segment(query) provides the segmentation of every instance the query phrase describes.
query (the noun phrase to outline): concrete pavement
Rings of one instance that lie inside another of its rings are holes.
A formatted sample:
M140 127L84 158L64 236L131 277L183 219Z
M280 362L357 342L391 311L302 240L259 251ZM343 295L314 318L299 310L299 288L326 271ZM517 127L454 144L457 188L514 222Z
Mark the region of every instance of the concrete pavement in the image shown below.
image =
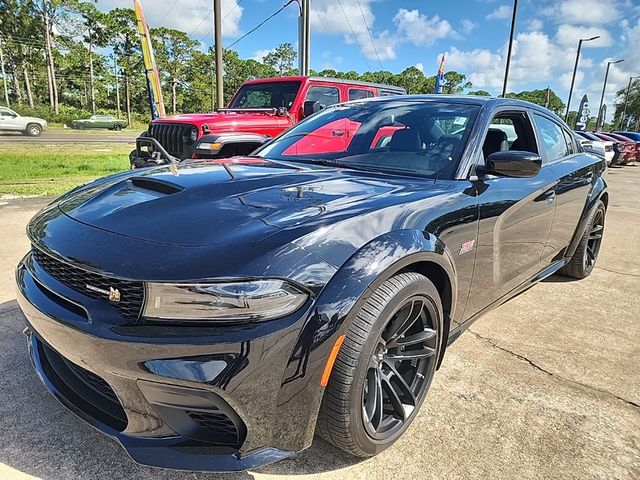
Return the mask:
M22 334L23 318L13 298L13 268L28 246L23 227L44 199L0 201L0 330L0 478L87 479L267 479L284 478L361 479L458 478L577 479L640 479L640 194L640 166L609 170L610 200L604 243L596 270L588 279L574 283L555 276L477 321L448 351L425 404L410 429L394 446L377 457L363 461L341 453L318 438L308 451L257 471L232 475L200 474L168 471L139 466L130 460L118 444L74 417L47 393L30 367Z

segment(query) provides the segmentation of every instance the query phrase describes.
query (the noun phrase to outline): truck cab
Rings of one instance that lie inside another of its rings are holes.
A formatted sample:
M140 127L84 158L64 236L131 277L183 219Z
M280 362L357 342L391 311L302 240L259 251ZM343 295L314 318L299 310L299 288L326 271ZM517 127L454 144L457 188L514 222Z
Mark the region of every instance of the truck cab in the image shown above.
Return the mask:
M265 78L247 81L238 90L227 107L208 113L183 114L155 119L150 123L149 128L138 140L136 149L131 154L132 168L181 161L187 159L226 158L238 155L247 155L264 143L313 113L333 104L377 96L401 95L407 92L401 87L340 79L316 77L297 76L293 77Z

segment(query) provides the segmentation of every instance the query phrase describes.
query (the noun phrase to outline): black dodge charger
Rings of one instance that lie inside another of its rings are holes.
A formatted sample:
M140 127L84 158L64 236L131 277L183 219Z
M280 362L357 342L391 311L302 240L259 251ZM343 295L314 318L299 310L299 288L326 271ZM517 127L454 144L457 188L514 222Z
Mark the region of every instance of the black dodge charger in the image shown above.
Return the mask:
M514 100L439 96L409 96L358 101L330 107L312 116L247 157L160 167L109 176L77 188L43 209L27 226L32 248L17 268L18 299L26 318L31 359L44 385L68 408L100 430L116 438L138 463L181 469L225 471L253 468L285 457L310 446L315 431L341 449L360 457L375 455L395 442L416 416L448 346L478 317L554 273L581 279L593 270L601 244L608 198L602 160L585 153L566 125L547 109Z

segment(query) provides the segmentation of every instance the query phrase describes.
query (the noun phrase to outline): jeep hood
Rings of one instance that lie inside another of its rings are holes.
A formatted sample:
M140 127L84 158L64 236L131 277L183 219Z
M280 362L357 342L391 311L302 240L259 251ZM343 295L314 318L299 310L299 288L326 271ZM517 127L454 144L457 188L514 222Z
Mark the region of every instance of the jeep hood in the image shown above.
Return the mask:
M273 128L288 128L292 123L289 117L276 115L272 113L250 112L234 111L232 112L220 112L193 114L183 114L161 118L153 121L160 123L178 123L195 125L201 127L206 124L211 133L238 132L253 132Z
M94 182L69 193L58 201L58 206L67 216L90 226L145 241L184 246L226 245L267 241L276 234L288 232L276 242L292 241L303 233L304 227L317 228L356 216L363 219L366 213L400 201L404 202L416 191L435 193L438 188L433 182L421 180L421 189L408 178L377 175L343 169L285 164L266 161L256 164L256 158L249 158L245 164L235 158L233 164L196 163L175 168L161 167L121 174Z

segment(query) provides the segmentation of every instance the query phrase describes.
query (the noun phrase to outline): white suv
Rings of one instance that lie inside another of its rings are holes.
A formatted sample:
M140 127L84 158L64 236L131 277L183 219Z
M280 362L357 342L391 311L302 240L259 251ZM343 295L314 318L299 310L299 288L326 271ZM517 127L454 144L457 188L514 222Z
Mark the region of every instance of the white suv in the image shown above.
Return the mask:
M21 116L12 110L6 107L0 107L0 131L19 131L26 135L35 137L40 136L47 127L47 123L45 120L38 118Z

